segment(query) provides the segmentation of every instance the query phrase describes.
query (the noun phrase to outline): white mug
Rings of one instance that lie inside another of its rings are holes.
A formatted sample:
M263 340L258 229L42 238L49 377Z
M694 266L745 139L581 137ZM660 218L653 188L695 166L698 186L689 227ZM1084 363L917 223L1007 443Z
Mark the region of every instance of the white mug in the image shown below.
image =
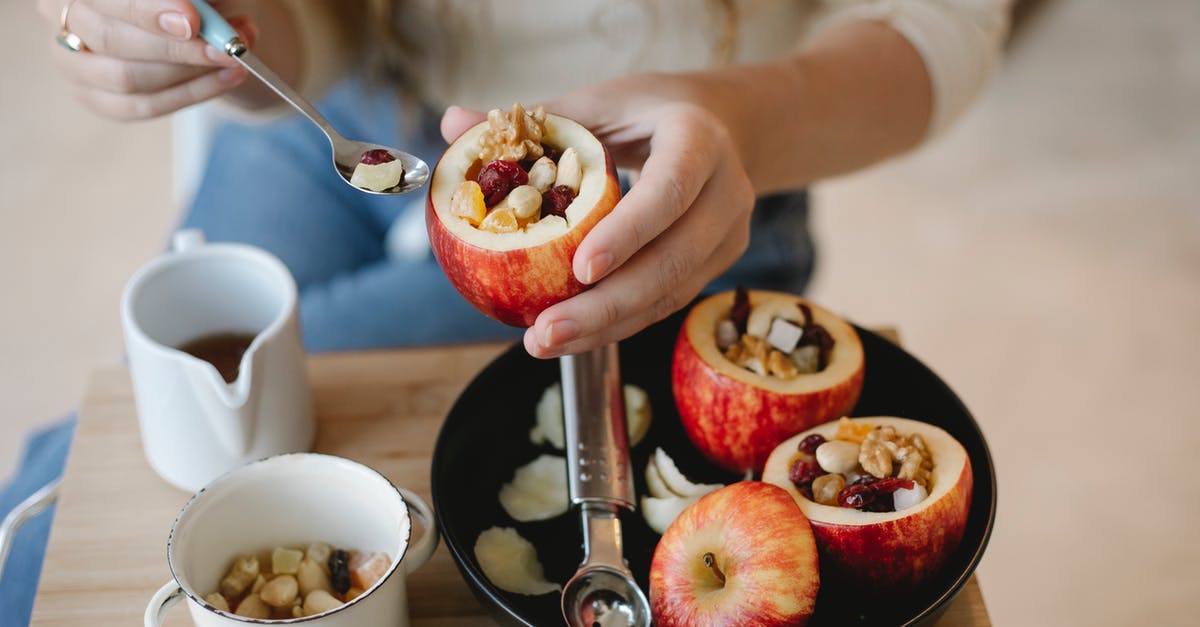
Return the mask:
M261 249L241 244L207 244L201 231L187 229L176 234L172 251L142 267L127 283L122 300L122 320L144 451L153 469L170 484L193 492L219 475L246 462L281 453L310 450L316 431L297 310L297 291L293 278L279 259ZM177 349L181 345L201 337L222 332L250 333L255 337L241 359L238 379L228 384L212 364Z
M408 625L406 576L425 563L436 549L438 538L431 509L416 494L396 487L377 471L347 459L322 454L298 453L277 456L243 466L218 479L193 496L178 515L167 542L167 559L173 578L153 596L145 612L144 627L159 627L169 608L185 596L193 622L198 627L244 627L248 624L277 623L301 623L314 627L366 627L380 625L403 627ZM278 547L301 547L321 541L339 549L386 553L393 559L386 573L374 585L344 605L313 616L270 621L243 617L217 609L203 600L206 595L219 590L219 583L236 557ZM422 535L411 544L410 505L423 528Z

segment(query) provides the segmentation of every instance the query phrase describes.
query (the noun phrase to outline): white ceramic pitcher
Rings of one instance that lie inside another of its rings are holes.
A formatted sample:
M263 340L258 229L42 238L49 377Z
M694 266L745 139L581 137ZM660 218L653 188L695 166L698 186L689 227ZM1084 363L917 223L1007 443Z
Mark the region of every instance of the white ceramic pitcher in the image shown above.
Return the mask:
M176 486L193 492L218 476L246 462L282 453L309 450L316 435L297 309L297 291L293 278L279 259L261 249L241 244L208 244L198 229L177 232L171 251L140 269L127 284L122 301L122 320L145 454L158 474ZM228 384L212 364L182 351L178 347L197 338L224 332L252 334L254 338L241 360L237 379Z

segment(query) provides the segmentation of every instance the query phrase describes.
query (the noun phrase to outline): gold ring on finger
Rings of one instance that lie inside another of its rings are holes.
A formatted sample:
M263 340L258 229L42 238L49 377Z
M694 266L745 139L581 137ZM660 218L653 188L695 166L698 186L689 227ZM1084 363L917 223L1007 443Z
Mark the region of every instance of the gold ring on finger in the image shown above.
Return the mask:
M69 30L67 23L70 10L76 0L68 0L66 4L63 8L60 15L60 30L56 38L59 45L72 52L85 52L89 50L80 37Z

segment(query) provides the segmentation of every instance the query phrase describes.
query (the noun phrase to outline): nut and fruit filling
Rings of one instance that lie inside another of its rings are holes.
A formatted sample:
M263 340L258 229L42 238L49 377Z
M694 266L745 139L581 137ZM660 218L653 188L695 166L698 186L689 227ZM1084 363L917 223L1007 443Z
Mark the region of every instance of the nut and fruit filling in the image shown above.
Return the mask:
M582 177L581 161L575 148L569 146L563 150L544 142L546 114L541 107L527 112L518 102L507 112L497 109L488 113L488 126L481 139L478 158L465 174L465 179L453 193L451 199L451 213L481 230L499 233L518 232L548 216L565 217L567 208L578 194Z
M810 307L802 302L795 303L800 319L790 319L780 316L770 316L770 311L764 310L756 312L751 308L748 291L740 285L735 292L735 301L728 317L719 321L716 330L717 345L728 360L741 367L761 375L790 380L802 375L820 372L826 368L834 343L832 336L824 327L816 323Z
M359 161L352 174L350 182L355 186L377 192L394 191L403 180L404 169L401 161L385 149L372 149L362 153Z
M789 467L789 479L807 498L823 505L838 506L873 512L901 511L922 502L933 489L933 459L923 438L918 434L900 434L891 426L874 427L842 418L833 440L828 440L816 433L802 440Z
M387 573L392 561L386 553L349 551L335 548L318 541L305 548L278 547L259 555L237 556L219 585L219 591L206 595L203 601L216 609L249 618L266 619L293 619L322 613L347 603L362 594Z

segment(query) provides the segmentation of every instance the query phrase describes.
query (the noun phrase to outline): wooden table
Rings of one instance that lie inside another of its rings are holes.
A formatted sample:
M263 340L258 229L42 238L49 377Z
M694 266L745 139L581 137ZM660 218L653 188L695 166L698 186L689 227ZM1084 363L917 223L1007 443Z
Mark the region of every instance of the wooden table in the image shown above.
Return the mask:
M165 539L176 515L190 495L168 485L153 472L143 455L128 370L115 366L95 372L87 388L52 530L31 623L35 626L139 626L149 597L170 578L165 555ZM467 381L506 347L499 345L468 346L322 355L310 358L310 373L319 424L316 450L355 459L382 472L398 485L412 489L429 501L431 455L440 424ZM419 627L445 627L492 624L459 574L447 550L441 545L430 562L408 579L412 625ZM990 626L989 618L974 576L938 625ZM179 606L170 613L167 626L190 625L186 610Z

